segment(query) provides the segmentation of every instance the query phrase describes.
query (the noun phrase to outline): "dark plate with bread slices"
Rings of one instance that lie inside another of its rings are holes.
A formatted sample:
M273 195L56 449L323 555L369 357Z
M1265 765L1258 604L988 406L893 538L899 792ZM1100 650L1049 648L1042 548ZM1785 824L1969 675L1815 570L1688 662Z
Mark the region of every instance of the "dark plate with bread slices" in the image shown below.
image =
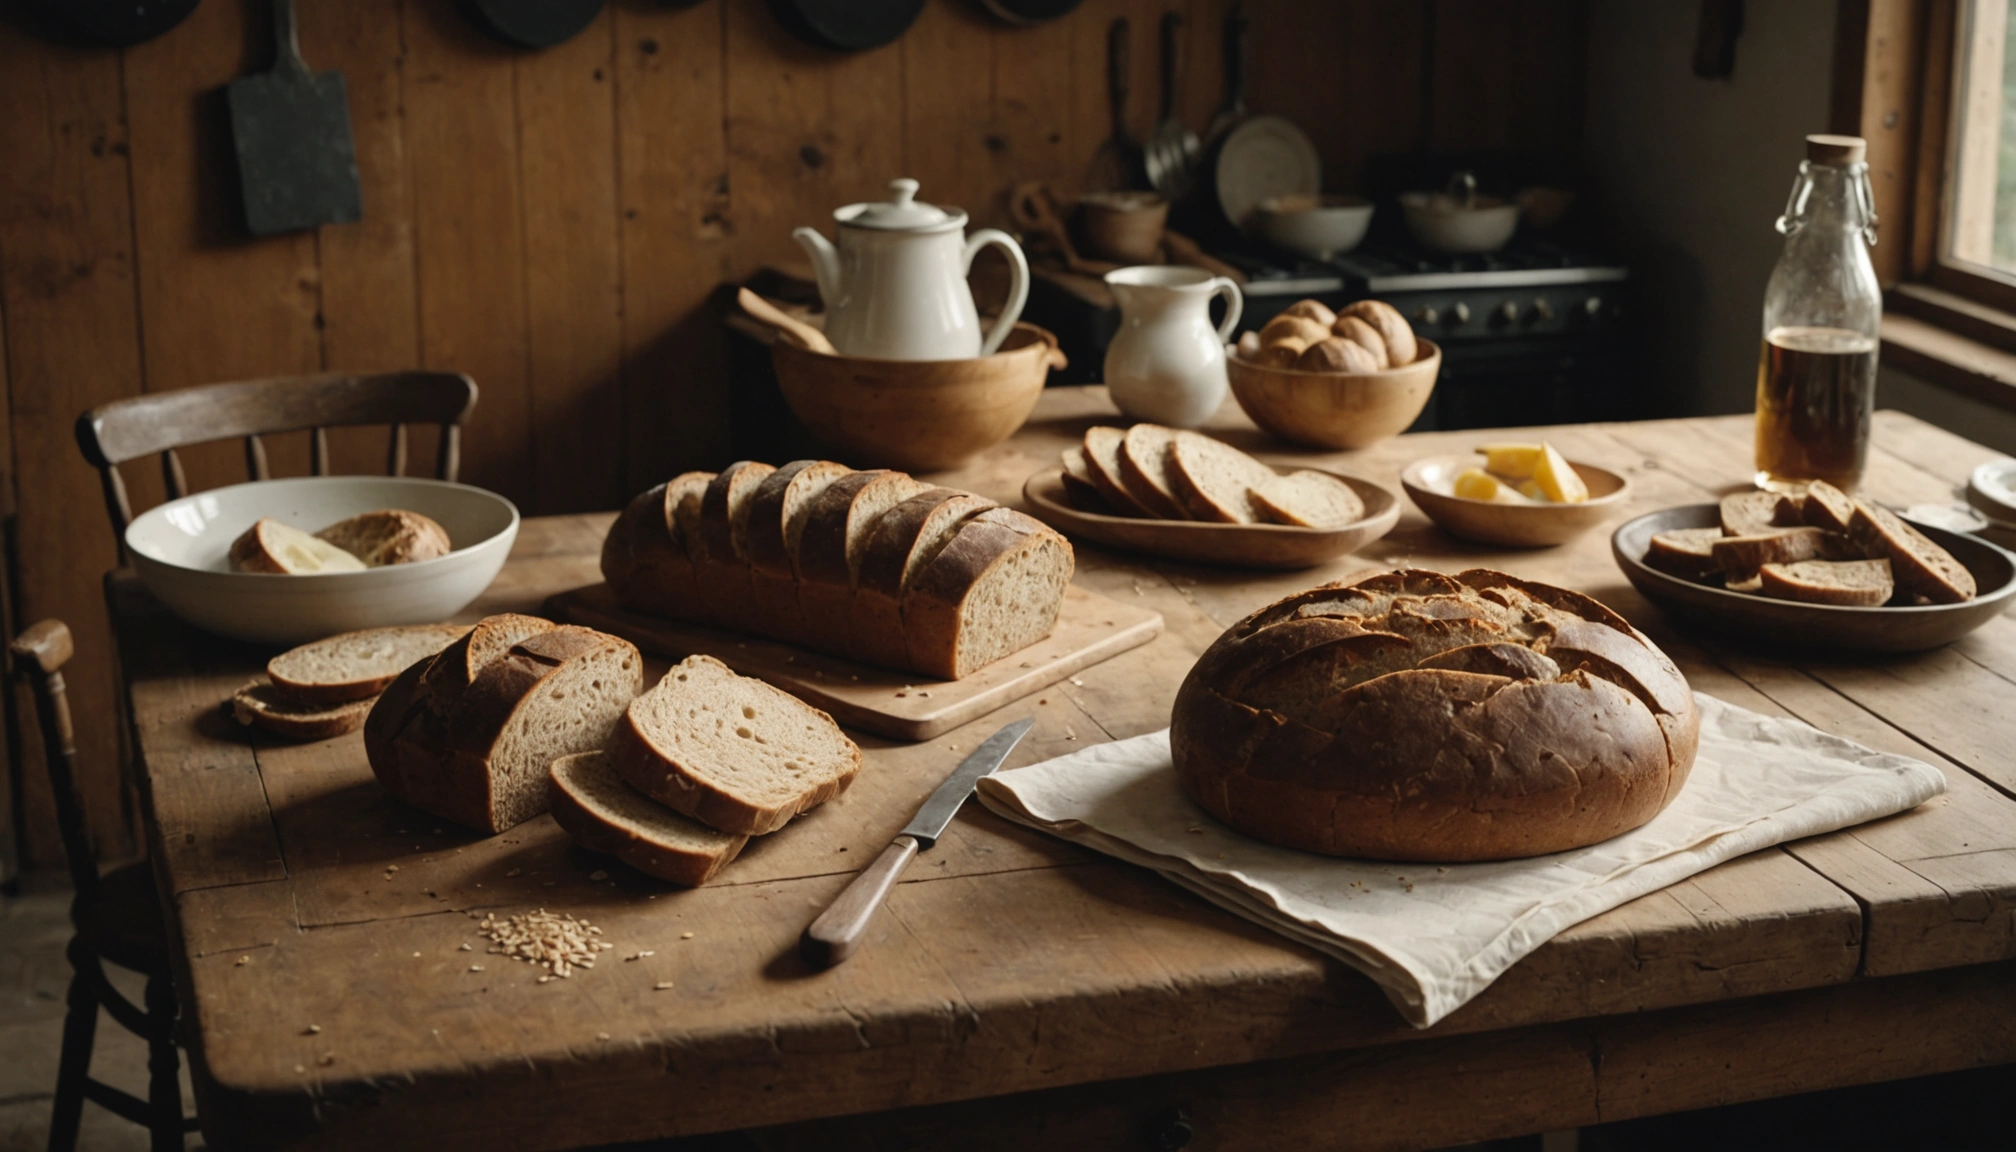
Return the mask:
M1076 540L1179 560L1247 568L1296 569L1312 567L1350 553L1384 536L1397 522L1400 501L1394 493L1370 481L1349 475L1306 468L1274 469L1283 476L1302 471L1322 472L1350 487L1364 504L1361 518L1330 529L1270 523L1232 523L1113 515L1068 492L1063 468L1051 468L1029 476L1022 491L1029 513Z
M1733 590L1667 573L1646 563L1654 535L1721 527L1721 506L1707 503L1670 508L1642 515L1620 526L1610 539L1614 558L1628 579L1642 594L1679 619L1719 632L1781 647L1863 653L1911 652L1934 648L1956 640L2001 614L2016 596L2016 555L1983 540L1924 524L1913 525L1925 537L1947 551L1973 577L1975 596L1955 603L1857 605L1810 603Z

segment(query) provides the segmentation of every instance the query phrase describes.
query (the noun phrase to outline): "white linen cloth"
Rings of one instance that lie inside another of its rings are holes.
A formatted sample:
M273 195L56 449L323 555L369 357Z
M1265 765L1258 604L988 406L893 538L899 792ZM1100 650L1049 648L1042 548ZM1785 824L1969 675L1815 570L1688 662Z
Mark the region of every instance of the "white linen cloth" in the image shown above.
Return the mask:
M1775 844L1847 827L1914 807L1946 790L1942 773L1922 762L1869 749L1796 721L1769 717L1696 693L1702 724L1697 759L1682 794L1650 824L1597 845L1543 857L1477 864L1388 863L1329 857L1263 844L1218 823L1183 794L1174 773L1167 730L1109 743L981 780L980 801L1001 816L1161 873L1214 903L1337 958L1369 975L1414 1026L1429 1027L1483 991L1512 964L1569 926L1730 859Z

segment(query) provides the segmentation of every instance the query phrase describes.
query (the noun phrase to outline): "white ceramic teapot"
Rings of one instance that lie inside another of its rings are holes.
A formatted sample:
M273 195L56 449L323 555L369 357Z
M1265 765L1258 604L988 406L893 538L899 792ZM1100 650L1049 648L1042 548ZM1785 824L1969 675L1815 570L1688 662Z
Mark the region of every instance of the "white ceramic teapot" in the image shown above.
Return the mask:
M891 182L891 201L848 205L835 211L838 247L809 226L792 233L811 259L826 312L825 333L840 354L891 360L956 360L992 355L1010 332L1027 299L1029 267L1017 241L1000 230L984 229L965 236L966 214L915 201L918 181L902 178ZM967 276L974 255L990 243L1004 250L1012 269L1010 296L996 324L983 335Z

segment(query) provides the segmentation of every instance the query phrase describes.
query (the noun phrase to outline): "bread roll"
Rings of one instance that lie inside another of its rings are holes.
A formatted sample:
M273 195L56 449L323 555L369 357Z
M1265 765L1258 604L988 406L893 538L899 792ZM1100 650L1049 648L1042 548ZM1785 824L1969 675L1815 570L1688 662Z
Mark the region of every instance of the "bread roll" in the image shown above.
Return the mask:
M1384 302L1375 300L1361 300L1348 305L1340 311L1340 316L1355 317L1369 324L1379 332L1385 343L1390 365L1396 367L1414 362L1419 356L1418 343L1410 325L1397 309Z
M1287 338L1262 349L1255 362L1263 366L1277 369L1290 370L1295 368L1300 356L1309 345L1298 338Z
M1301 339L1305 347L1331 335L1329 325L1321 324L1307 317L1283 314L1269 321L1260 331L1260 337L1263 347L1291 339Z
M1235 346L1235 354L1238 358L1251 361L1258 358L1263 348L1258 331L1248 331L1239 337Z
M1417 569L1378 574L1349 585L1328 585L1281 600L1234 625L1203 654L1178 691L1170 735L1175 768L1185 793L1214 817L1262 841L1318 853L1394 860L1477 861L1553 853L1599 842L1647 823L1680 792L1695 758L1699 721L1687 682L1670 660L1621 616L1577 593L1478 568L1453 577Z
M1306 317L1327 328L1335 323L1337 314L1321 302L1313 299L1304 299L1288 306L1277 315Z
M1377 329L1357 316L1341 316L1335 323L1333 330L1336 334L1358 344L1371 354L1378 363L1378 369L1383 370L1391 366L1385 341Z
M1296 363L1297 370L1308 372L1343 373L1360 374L1380 371L1380 365L1372 353L1352 340L1333 335L1313 344L1301 354Z

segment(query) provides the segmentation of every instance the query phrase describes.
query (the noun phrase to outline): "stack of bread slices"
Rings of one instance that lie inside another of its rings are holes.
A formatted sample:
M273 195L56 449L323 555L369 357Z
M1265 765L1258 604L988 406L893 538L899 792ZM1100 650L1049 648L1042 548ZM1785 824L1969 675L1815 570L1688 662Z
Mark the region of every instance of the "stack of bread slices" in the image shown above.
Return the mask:
M1350 486L1332 475L1306 469L1283 475L1238 449L1200 433L1144 423L1126 429L1098 426L1086 430L1082 443L1063 450L1063 481L1073 504L1084 510L1119 516L1239 524L1275 524L1326 530L1340 528L1365 517L1363 501Z
M860 751L825 713L703 655L688 658L642 695L643 660L631 643L598 631L509 613L487 618L447 647L410 665L383 691L365 723L364 743L374 775L389 792L424 811L486 832L500 832L547 811L582 847L617 857L647 874L690 886L706 882L737 855L750 836L768 833L845 790L861 767Z
M1029 517L971 493L930 485L893 470L857 471L828 461L802 460L779 467L743 460L717 473L689 472L637 496L610 529L600 568L619 600L633 611L751 633L858 661L944 679L958 679L1046 637L1054 626L1075 565L1071 546L1059 533Z
M253 681L238 690L229 705L238 722L293 740L321 740L344 734L361 726L378 695L410 664L430 657L470 631L465 625L418 625L370 629L341 634L292 649L268 661L266 679Z
M1868 606L1958 603L1976 596L1973 575L1947 551L1888 509L1844 493L1823 481L1814 481L1802 495L1781 495L1763 491L1734 494L1720 501L1720 526L1661 533L1653 536L1645 560L1649 566L1686 580L1721 584L1729 590L1803 602L1843 606Z

